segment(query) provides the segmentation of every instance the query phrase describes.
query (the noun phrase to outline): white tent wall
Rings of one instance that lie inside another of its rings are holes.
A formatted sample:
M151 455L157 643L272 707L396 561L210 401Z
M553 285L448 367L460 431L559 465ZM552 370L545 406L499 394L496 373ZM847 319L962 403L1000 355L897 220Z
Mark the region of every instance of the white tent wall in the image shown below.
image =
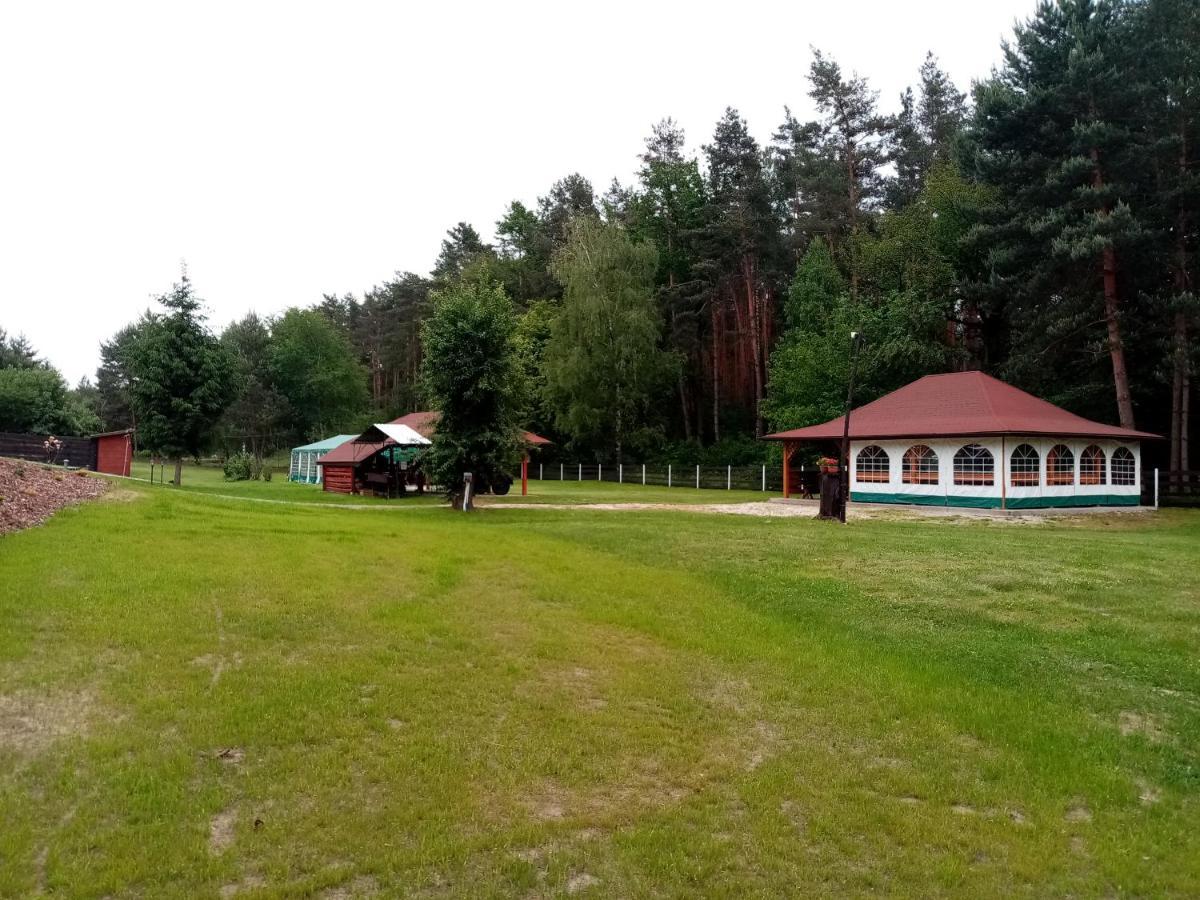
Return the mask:
M1005 436L864 441L852 441L850 445L851 472L850 499L863 502L906 503L943 506L1029 508L1109 505L1137 505L1140 501L1141 468L1139 443L1079 438L1049 438L1041 436ZM976 443L989 451L994 459L992 485L954 484L954 457L961 447ZM910 447L926 445L938 456L938 484L906 484L903 480L903 457ZM1038 452L1039 476L1037 486L1012 486L1011 469L1013 450L1022 444L1031 444ZM1072 451L1074 471L1071 485L1047 485L1047 457L1051 449L1061 443ZM865 447L874 445L888 454L888 481L860 480L858 454ZM1080 460L1083 449L1096 444L1104 453L1104 469L1100 484L1080 484ZM1133 456L1135 467L1133 483L1128 485L1112 484L1112 453L1120 447L1128 449Z
M289 481L311 484L321 484L322 472L316 461L328 451L303 450L292 450L289 468Z

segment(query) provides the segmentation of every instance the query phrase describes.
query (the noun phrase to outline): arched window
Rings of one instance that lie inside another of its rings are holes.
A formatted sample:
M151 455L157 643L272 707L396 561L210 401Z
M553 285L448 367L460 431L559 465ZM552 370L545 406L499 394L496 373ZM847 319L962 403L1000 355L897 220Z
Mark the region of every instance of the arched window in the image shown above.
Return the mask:
M915 445L905 452L902 462L902 483L907 484L923 484L936 485L939 481L939 464L937 455L932 449L925 445Z
M1105 455L1102 449L1096 445L1090 445L1081 452L1079 467L1079 484L1084 485L1101 485L1106 483L1105 461Z
M960 447L953 459L954 475L954 484L959 485L989 486L994 484L994 459L991 452L979 444L971 444Z
M1040 457L1036 449L1031 444L1021 444L1014 449L1011 455L1010 471L1011 475L1010 482L1013 487L1036 487L1040 485Z
M1072 451L1065 445L1059 444L1051 448L1047 455L1047 485L1074 485L1074 457Z
M1116 485L1126 486L1135 484L1136 474L1136 461L1130 450L1124 447L1119 447L1113 453L1111 459L1111 484Z
M880 447L876 445L870 445L865 447L858 453L856 463L856 480L860 482L888 482L890 478L890 460L888 454Z

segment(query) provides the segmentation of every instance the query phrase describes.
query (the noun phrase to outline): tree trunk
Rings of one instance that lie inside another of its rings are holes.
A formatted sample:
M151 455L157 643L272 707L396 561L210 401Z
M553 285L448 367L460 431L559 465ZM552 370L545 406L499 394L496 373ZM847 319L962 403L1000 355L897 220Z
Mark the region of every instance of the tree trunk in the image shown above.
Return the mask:
M176 487L181 486L182 469L183 463L182 457L176 457L175 459L173 483Z
M1182 309L1175 312L1174 323L1172 397L1172 412L1170 442L1170 471L1187 471L1190 465L1189 453L1191 366L1187 313ZM1181 204L1177 212L1175 226L1176 243L1173 279L1177 300L1192 288L1192 281L1188 263L1187 243L1189 221L1186 207ZM1179 134L1180 150L1177 162L1180 178L1186 180L1188 173L1187 117L1181 107Z
M1132 404L1120 320L1120 302L1117 278L1117 260L1115 248L1110 244L1102 252L1101 260L1105 316L1119 417L1121 427L1131 429L1136 428ZM1093 148L1090 153L1093 164L1093 185L1098 191L1104 187L1098 148ZM1106 217L1110 211L1106 205L1101 212Z
M1104 308L1120 424L1124 428L1132 429L1136 427L1132 405L1123 341L1119 318L1120 314L1116 272L1116 250L1110 246L1103 250Z
M692 440L692 430L686 384L685 376L681 368L678 377L678 386L681 408L682 423L684 428L685 440L690 443Z
M749 315L750 340L752 360L755 438L761 438L764 432L761 405L764 387L763 382L760 314L754 262L749 256L743 256L743 278Z
M714 444L720 441L720 368L718 326L719 318L716 306L718 294L714 294L710 301L712 388L712 432Z

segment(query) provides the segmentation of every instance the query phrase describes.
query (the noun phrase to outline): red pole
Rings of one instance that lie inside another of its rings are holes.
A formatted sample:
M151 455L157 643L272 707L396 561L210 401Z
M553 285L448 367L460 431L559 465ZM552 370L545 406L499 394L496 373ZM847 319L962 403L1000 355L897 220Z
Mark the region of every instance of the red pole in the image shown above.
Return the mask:
M527 496L528 492L528 463L529 459L528 454L524 454L522 461L522 467L521 471L522 477L522 496Z

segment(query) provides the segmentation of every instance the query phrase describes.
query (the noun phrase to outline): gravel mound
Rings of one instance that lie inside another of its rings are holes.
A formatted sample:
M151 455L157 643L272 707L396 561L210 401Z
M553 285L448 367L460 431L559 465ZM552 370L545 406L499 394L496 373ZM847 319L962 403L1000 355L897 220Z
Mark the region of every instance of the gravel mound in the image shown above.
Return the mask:
M101 478L91 476L81 471L71 472L34 463L10 459L0 459L0 534L34 526L48 518L60 508L100 496L108 489L108 482Z

